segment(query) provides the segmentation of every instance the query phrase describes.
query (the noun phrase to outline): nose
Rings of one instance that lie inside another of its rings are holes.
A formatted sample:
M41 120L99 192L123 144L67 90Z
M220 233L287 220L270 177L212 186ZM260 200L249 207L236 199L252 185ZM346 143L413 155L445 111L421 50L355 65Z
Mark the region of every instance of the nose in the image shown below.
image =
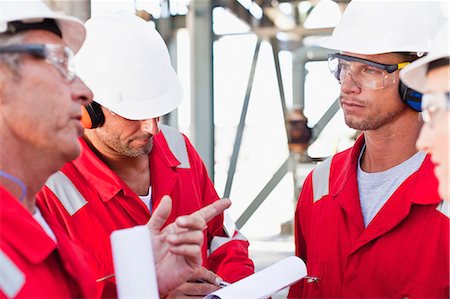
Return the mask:
M354 78L351 72L347 72L344 78L341 79L341 91L345 94L356 93L360 93L361 91L361 89L354 79Z
M141 121L141 130L144 132L149 133L154 136L158 134L160 130L159 127L158 122L159 124L159 118L152 118L150 119Z
M93 94L92 92L84 83L79 77L76 77L74 81L72 83L72 100L80 102L80 104L85 105L89 104L92 102L93 98Z
M416 147L419 151L420 150L430 153L431 152L430 143L430 134L432 134L431 129L428 123L425 123L422 128L420 132L419 136L416 142Z

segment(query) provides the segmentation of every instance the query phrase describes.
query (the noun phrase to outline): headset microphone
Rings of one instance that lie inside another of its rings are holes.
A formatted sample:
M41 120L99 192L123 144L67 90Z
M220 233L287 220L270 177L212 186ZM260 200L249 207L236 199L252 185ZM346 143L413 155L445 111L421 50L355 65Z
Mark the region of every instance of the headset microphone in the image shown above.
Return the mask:
M92 102L92 103L85 106L82 106L82 115L81 122L84 128L89 129L93 129L101 126L104 122L104 115L100 105L96 102Z

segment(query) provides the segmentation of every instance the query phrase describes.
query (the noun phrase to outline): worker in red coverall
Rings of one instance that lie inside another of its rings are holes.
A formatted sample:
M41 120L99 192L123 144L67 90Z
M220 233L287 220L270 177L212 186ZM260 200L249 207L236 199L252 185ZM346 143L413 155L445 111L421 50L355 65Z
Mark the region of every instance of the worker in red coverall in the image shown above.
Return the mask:
M92 93L74 73L72 68L73 52L77 52L84 40L85 29L81 21L74 18L53 13L40 1L25 3L1 1L0 33L0 219L0 298L26 297L30 298L43 297L47 298L92 297L95 293L94 278L88 267L81 249L70 240L65 232L51 216L42 216L35 204L35 196L50 175L57 170L66 162L78 156L81 149L77 139L83 131L79 120L81 104L87 104L92 98Z
M82 134L81 107L92 100L92 93L76 75L73 66L73 53L78 51L85 38L85 27L78 19L53 13L40 1L1 1L0 6L1 11L0 28L0 243L0 298L91 298L96 296L96 286L93 273L89 269L90 257L69 238L66 231L51 214L42 212L36 206L36 195L51 174L58 170L64 163L77 157L82 150L78 139ZM171 201L169 197L165 197L148 224L154 251L160 295L165 295L183 283L202 264L201 247L203 240L203 230L209 220L221 213L230 205L229 200L222 200L204 208L192 215L181 217L171 224L160 230L170 213Z
M443 22L441 7L434 1L363 1L355 0L350 2L333 34L321 45L341 52L329 55L329 68L341 85L340 102L347 126L363 132L352 147L327 159L311 172L304 183L299 199L295 216L295 236L296 254L306 262L308 275L290 288L289 298L449 298L449 212L442 203L437 190L437 180L433 172L434 166L427 153L417 150L415 144L422 125L419 115L421 94L406 87L399 79L399 70L418 58L416 53L427 52L430 40Z
M159 33L145 21L130 13L120 12L94 17L86 22L87 41L76 57L77 71L94 93L94 101L88 108L85 115L89 115L84 136L80 139L83 149L79 158L67 164L49 179L39 196L39 205L44 213L55 215L70 237L91 250L95 257L95 273L99 288L104 297L115 296L115 284L109 236L114 230L143 224L147 222L165 194L173 198L173 207L168 222L173 221L177 216L189 214L219 199L201 159L187 138L176 129L159 124L159 117L175 109L182 99L181 83L171 65L167 49ZM220 215L209 222L204 234L205 240L202 251L204 268L197 271L182 285L171 293L168 297L189 296L201 297L219 288L219 281L234 282L254 272L254 266L248 255L248 241L236 230L233 222L226 216Z

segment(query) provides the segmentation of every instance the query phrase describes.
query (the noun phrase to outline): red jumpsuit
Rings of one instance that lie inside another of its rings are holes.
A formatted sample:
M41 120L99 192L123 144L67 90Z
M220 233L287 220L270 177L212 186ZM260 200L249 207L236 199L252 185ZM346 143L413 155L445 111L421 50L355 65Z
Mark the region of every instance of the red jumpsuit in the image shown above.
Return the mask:
M50 238L40 225L26 209L7 190L0 186L0 298L74 298L78 297L89 298L95 296L95 287L94 278L89 271L81 249L75 246L61 227L49 217L44 217L55 235L57 240L57 244Z
M150 217L150 211L134 192L92 152L84 140L80 139L83 148L82 155L77 159L67 164L57 173L50 178L45 187L38 196L38 204L43 214L47 213L54 214L70 236L91 252L96 260L95 271L100 290L104 296L115 296L114 274L109 237L112 231L147 223ZM168 136L178 138L178 148L172 148L162 133L154 136L152 152L148 155L152 190L152 211L158 205L163 195L170 195L173 201L172 212L167 223L173 222L178 216L189 214L219 199L201 159L187 138L173 128L163 126L163 131L169 132ZM248 255L248 241L238 232L229 238L224 231L222 214L212 220L205 231L205 241L203 247L204 266L216 273L226 281L234 282L254 272L254 266ZM172 151L178 152L179 161ZM179 153L180 148L184 150L184 161L183 152Z
M289 298L449 298L449 212L447 203L441 201L437 192L437 181L433 173L433 166L428 155L419 169L404 181L392 195L365 229L359 199L357 180L357 166L359 154L364 142L362 135L352 148L336 155L319 165L306 179L296 209L295 226L296 254L306 262L309 276L290 288Z

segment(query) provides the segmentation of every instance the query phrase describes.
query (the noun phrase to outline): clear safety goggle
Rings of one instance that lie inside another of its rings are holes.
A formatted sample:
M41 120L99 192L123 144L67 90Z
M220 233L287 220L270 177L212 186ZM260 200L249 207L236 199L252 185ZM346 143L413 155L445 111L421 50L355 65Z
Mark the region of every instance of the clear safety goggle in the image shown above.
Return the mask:
M0 54L7 53L25 53L30 54L42 59L56 68L69 82L73 81L76 77L75 69L74 64L74 53L69 47L55 44L13 44L15 45L0 46Z
M448 92L446 93L432 93L424 94L422 98L422 119L427 123L431 124L436 117L439 112L450 109L450 93Z
M399 79L395 72L403 68L411 62L405 62L397 64L384 64L360 58L336 53L337 54L329 54L328 61L329 68L331 72L341 85L350 73L353 80L359 88L372 89L379 89L384 88L393 84Z

